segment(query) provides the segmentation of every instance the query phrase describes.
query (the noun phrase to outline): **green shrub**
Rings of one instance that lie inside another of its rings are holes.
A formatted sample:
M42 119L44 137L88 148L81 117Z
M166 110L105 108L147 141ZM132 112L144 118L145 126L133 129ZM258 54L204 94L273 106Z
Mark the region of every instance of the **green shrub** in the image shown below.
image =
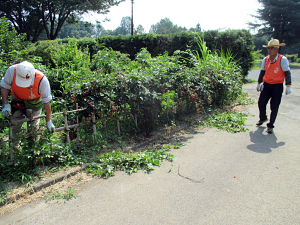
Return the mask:
M71 41L76 42L79 48L89 50L91 61L93 57L99 50L110 49L121 53L128 54L130 59L134 60L137 54L144 48L148 50L152 57L163 55L166 51L169 55L173 55L177 50L184 51L190 49L193 51L199 51L197 41L199 37L199 33L187 32L181 32L181 33L165 35L148 34L129 36L107 36L99 38L87 38L78 40L69 38L65 39L60 39L52 41L40 41L33 45L28 46L30 54L41 57L47 66L55 67L52 57L53 53L54 53L61 49L60 45ZM235 61L242 69L242 73L245 77L253 64L253 57L251 53L254 47L251 34L245 30L230 30L222 32L214 31L207 31L202 33L201 36L206 42L208 47L212 52L217 51L221 51L225 52L230 51Z
M81 85L73 86L64 92L64 98L70 108L70 110L77 102L81 108L88 108L84 115L85 121L89 121L93 112L98 119L104 117L117 118L122 118L122 122L129 128L125 131L131 133L148 133L156 128L165 124L169 124L176 119L188 114L199 113L206 108L225 105L236 99L241 92L241 70L232 60L232 56L230 52L225 53L221 51L207 54L210 55L205 63L199 55L192 54L192 51L184 52L177 51L173 56L169 56L167 53L153 58L146 49L142 49L136 56L135 61L131 61L127 56L114 51L110 51L106 49L97 53L94 57L93 66L96 71L93 77L87 78L85 83L81 83ZM182 54L188 55L189 63L182 61ZM204 43L199 44L201 47ZM133 119L137 119L138 123Z
M1 17L0 20L0 59L3 64L4 62L7 67L10 63L14 63L18 61L20 57L20 50L24 49L24 41L26 36L22 34L23 35L19 35L15 29L10 29L9 24L5 17Z
M56 52L61 52L61 51L63 47L59 38L58 40L54 40L52 41L48 40L44 41L39 41L33 44L29 44L26 51L24 51L24 53L27 57L34 56L38 56L42 58L42 63L48 67L55 67L55 64L53 60L53 57Z

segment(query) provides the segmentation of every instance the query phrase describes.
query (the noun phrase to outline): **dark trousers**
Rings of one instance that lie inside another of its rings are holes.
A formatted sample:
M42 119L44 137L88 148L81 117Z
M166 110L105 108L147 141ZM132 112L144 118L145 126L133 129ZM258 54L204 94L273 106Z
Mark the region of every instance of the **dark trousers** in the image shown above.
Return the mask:
M260 120L263 121L267 119L266 110L266 104L267 106L269 100L271 99L270 104L271 114L269 124L268 122L267 127L272 128L274 128L274 124L278 113L279 105L280 105L283 91L283 84L272 84L264 83L264 87L263 90L260 95L258 103Z

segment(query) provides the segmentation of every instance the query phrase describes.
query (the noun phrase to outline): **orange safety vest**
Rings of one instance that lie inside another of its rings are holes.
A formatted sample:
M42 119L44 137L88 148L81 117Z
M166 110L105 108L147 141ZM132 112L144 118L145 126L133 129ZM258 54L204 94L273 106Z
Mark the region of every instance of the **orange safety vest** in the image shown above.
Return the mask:
M25 88L17 86L15 81L16 77L16 70L17 66L16 64L15 68L13 81L11 87L11 91L14 96L19 100L31 100L40 98L41 96L38 91L40 83L44 76L44 74L40 71L36 70L34 83L32 87Z
M263 78L263 81L269 84L278 84L283 83L285 78L285 74L283 70L281 68L280 63L283 55L281 55L279 54L277 61L274 63L270 63L269 58L269 57L266 58L265 67L265 74Z

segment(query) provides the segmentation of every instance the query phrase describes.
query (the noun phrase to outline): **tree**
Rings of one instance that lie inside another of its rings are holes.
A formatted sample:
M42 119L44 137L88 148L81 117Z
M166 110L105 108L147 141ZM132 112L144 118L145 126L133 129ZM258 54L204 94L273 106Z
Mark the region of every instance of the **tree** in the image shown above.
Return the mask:
M260 52L264 55L268 55L268 51L267 48L266 48L262 46L267 44L266 43L272 38L268 36L257 36L255 35L253 39L254 44L255 46L254 51L262 51Z
M251 15L262 22L260 23L248 23L249 27L254 30L258 30L258 35L261 36L265 35L270 36L273 38L279 39L280 42L285 42L291 44L299 42L300 28L300 0L258 0L258 2L262 4L262 8L257 10L258 15Z
M95 37L108 36L109 34L109 32L105 30L103 26L100 25L102 24L98 21L96 21L96 26L95 24L94 29L93 36L91 37Z
M78 39L81 38L91 37L94 35L95 31L95 25L92 24L88 22L79 21L78 23L65 23L62 28L57 37L62 39L65 38L70 37L74 37Z
M189 30L194 32L201 33L201 27L199 23L196 25L196 28L190 28Z
M61 0L57 1L45 0L2 0L0 3L0 16L6 16L11 24L16 30L19 33L26 33L28 41L32 41L35 42L43 31L46 33L47 39L54 40L57 36L63 25L68 20L69 23L78 21L79 16L89 11L100 13L107 13L109 8L114 5L116 5L126 0Z
M138 27L136 28L134 33L138 35L146 33L145 32L145 30L143 26L142 25L138 25Z
M151 26L150 31L151 32L158 34L170 34L182 32L187 31L187 30L184 26L183 28L173 24L173 22L171 22L169 18L163 18L165 19L161 19L161 21L156 24Z
M200 33L201 31L201 27L199 23L196 25L196 32Z
M125 17L123 17L121 21L120 26L118 27L114 30L113 31L109 30L104 34L106 35L110 35L114 36L123 35L127 35L131 34L131 17L127 16ZM102 34L101 36L103 36Z
M151 32L153 32L157 34L167 34L170 29L174 26L173 23L174 22L171 22L169 18L163 18L165 19L161 19L161 21L156 24L151 26L150 31Z
M131 17L127 16L125 17L123 17L120 24L120 29L119 33L123 35L131 34Z

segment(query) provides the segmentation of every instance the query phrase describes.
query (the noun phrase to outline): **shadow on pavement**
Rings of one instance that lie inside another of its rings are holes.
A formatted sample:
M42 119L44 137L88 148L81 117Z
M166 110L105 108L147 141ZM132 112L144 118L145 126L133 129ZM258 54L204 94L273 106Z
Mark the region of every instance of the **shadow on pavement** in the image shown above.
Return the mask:
M285 142L281 142L277 143L277 138L275 134L274 133L270 134L263 134L263 131L264 133L266 127L258 127L256 131L254 132L252 131L249 133L250 137L250 141L254 143L255 144L248 145L247 148L252 151L254 152L261 153L268 153L272 152L272 149L277 148L281 146L285 145Z

